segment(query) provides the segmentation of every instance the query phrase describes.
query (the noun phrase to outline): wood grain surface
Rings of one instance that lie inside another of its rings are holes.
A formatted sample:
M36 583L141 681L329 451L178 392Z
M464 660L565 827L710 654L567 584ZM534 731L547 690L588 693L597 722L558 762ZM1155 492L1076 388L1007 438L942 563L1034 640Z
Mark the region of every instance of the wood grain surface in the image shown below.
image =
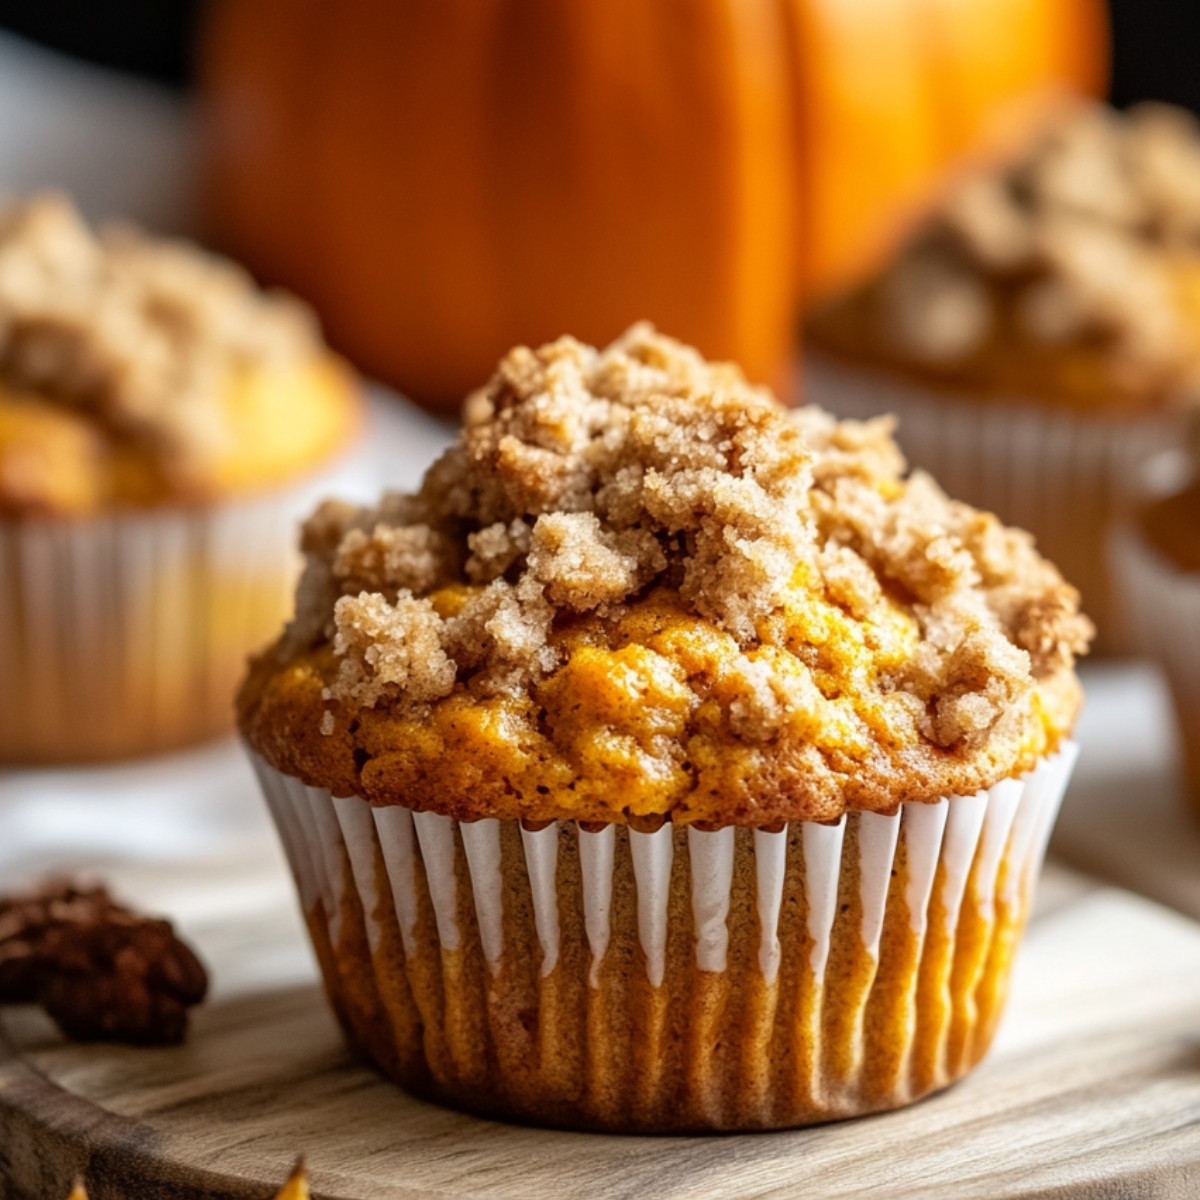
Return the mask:
M70 1045L35 1010L10 1009L0 1021L0 1194L8 1200L59 1200L77 1172L85 1175L92 1197L250 1198L271 1196L299 1152L307 1157L318 1197L373 1200L426 1197L517 1198L856 1197L1005 1200L1012 1197L1185 1199L1200 1192L1200 927L1146 901L1051 870L1019 962L1010 1011L993 1054L973 1076L944 1094L898 1113L790 1133L704 1138L623 1138L550 1132L482 1121L412 1100L356 1062L344 1048L317 988L309 982L266 988L253 960L298 936L294 916L280 907L212 925L201 942L220 977L242 981L200 1012L189 1044L165 1051Z

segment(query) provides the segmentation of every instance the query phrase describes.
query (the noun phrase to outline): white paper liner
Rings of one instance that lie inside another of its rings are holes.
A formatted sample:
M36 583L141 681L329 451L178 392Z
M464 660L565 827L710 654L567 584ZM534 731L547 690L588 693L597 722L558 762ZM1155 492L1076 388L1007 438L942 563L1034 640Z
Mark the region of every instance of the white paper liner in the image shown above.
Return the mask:
M376 846L383 857L402 932L410 940L416 919L416 872L419 860L431 896L441 948L452 952L462 947L455 869L456 833L466 854L483 958L495 973L504 952L503 888L500 871L499 820L459 822L440 814L372 806L356 797L336 798L277 771L250 752L306 907L319 896L331 923L330 940L337 944L345 888L356 887L363 913L374 914L379 903L374 869ZM1078 751L1069 741L1022 780L1006 780L974 796L946 798L935 804L906 803L895 815L860 814L857 841L861 870L862 943L868 954L877 957L894 855L903 835L909 868L905 897L913 932L924 932L935 899L950 932L955 926L972 865L978 856L975 903L987 912L998 898L1028 900ZM689 827L687 841L696 964L701 971L724 972L728 948L727 916L731 897L734 829L704 832ZM655 833L629 833L638 897L638 931L650 984L661 985L665 962L673 841L669 822ZM847 816L832 826L802 822L812 967L819 981L824 975L837 900ZM578 830L587 937L594 967L602 962L609 944L613 862L611 827L598 834ZM778 966L778 930L788 828L777 833L755 832L756 905L763 937L758 960L765 980L772 983ZM557 892L552 884L559 831L557 823L525 837L543 973L552 970L559 956ZM939 865L945 869L941 891L933 891Z
M113 757L168 748L227 730L232 725L232 696L248 653L268 641L288 614L300 560L295 548L297 525L321 497L361 483L363 457L353 453L291 487L206 507L132 511L88 518L0 520L0 761L48 761Z
M847 814L832 826L803 822L746 837L732 829L621 833L629 851L618 860L616 827L590 831L564 821L529 830L494 818L462 823L441 814L380 806L306 786L251 756L291 864L334 1003L354 1040L391 1071L395 1053L409 1056L400 1078L415 1085L432 1070L440 1094L475 1106L517 1075L540 1079L511 1112L532 1120L606 1128L653 1128L769 1128L893 1107L955 1079L983 1053L1002 1004L1007 959L1022 922L1077 750L1069 742L1022 780L1006 780L976 795L903 805L895 815ZM637 1024L606 1059L613 980L640 963L650 995L686 1005L678 1026L660 1003L638 1008ZM724 990L736 986L744 1002L758 986L745 1029L719 1031ZM562 930L571 921L588 952L586 976L557 977L564 958L585 948L564 949ZM663 1057L668 1036L688 1045L688 1073L669 1084ZM378 1044L373 1004L399 1016L409 1033ZM580 1052L562 1003L569 994L588 1025L587 1050ZM757 928L749 957L731 946L732 907L740 885L739 936ZM880 1010L871 1005L876 976L885 990L883 1020L897 1023L893 1040L879 1041ZM932 962L933 993L924 982L922 952L938 915ZM540 981L513 1009L506 1006L532 965ZM695 981L681 986L678 954L690 943ZM574 1118L563 1114L578 1101L584 1076L599 1089ZM798 1003L782 1033L771 1033L777 1005ZM719 1063L714 1057L719 1037L748 1040ZM801 1045L824 1047L820 1062L787 1058ZM641 953L603 969L615 943L627 957L632 937ZM804 935L807 954L780 942L784 929ZM803 899L805 922L784 921L785 907ZM470 984L463 964L474 959L489 982ZM505 911L509 896L532 907L524 920ZM800 988L799 1001L785 999L781 973L789 962L788 988ZM568 885L559 878L565 852L578 876ZM537 1021L538 1040L523 1043L520 1025ZM780 1078L775 1062L795 1062L792 1084ZM406 966L389 956L388 937L402 944ZM847 926L847 889L857 886L857 905ZM622 925L615 926L617 886L624 889ZM888 916L892 903L904 905L903 927ZM826 989L840 1018L821 1013ZM908 948L894 949L902 927L910 930ZM934 1008L919 1018L917 990ZM848 946L857 920L858 949Z
M1122 417L1069 412L1023 400L984 403L965 396L961 400L877 371L848 366L818 352L807 353L804 370L805 399L838 416L862 419L889 413L899 418L896 437L911 467L929 471L950 496L997 515L1002 521L1034 533L1040 549L1083 594L1084 608L1097 624L1101 649L1111 652L1124 648L1105 557L1105 536L1112 520L1124 510L1135 487L1140 466L1151 455L1182 443L1188 423L1185 413L1168 412Z
M579 830L579 847L586 935L591 953L589 986L598 987L599 969L607 951L610 940L614 861L615 857L615 828L610 825L598 832Z

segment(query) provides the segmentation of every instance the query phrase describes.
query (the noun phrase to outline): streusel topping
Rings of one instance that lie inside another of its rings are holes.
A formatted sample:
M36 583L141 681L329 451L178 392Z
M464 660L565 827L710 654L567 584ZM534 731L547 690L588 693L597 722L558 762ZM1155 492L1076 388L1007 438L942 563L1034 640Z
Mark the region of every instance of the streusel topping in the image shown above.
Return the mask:
M800 817L833 819L846 807L889 810L902 801L977 790L1028 766L1069 728L1078 699L1072 664L1091 636L1076 595L1022 534L946 496L922 473L907 478L887 420L840 423L814 408L790 413L731 366L713 364L643 324L600 352L571 339L509 353L486 388L471 399L460 441L431 468L416 496L388 495L376 509L326 503L307 524L296 617L275 648L256 663L241 699L242 726L256 748L282 769L338 791L461 815L763 822Z
M232 430L223 399L227 385L241 368L297 364L313 360L323 348L308 310L290 297L260 292L243 270L188 245L150 238L126 226L92 232L64 197L44 195L0 208L0 392L12 421L71 421L75 436L88 438L93 456L116 448L119 454L152 462L171 492L184 495L212 490L215 463L231 453ZM0 473L0 505L37 502L32 479L4 484L19 468L8 462ZM21 445L21 464L38 450Z
M1121 408L1200 401L1200 128L1188 113L1162 104L1143 104L1123 114L1099 104L1072 106L1015 160L1000 167L979 167L956 182L938 209L878 278L813 318L814 337L829 348L915 367L931 376L1080 406Z

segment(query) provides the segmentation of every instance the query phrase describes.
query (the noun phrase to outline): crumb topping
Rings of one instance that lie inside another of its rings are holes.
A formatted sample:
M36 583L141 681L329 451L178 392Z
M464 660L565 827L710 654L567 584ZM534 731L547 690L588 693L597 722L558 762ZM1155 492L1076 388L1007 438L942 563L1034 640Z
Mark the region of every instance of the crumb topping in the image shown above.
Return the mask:
M242 725L256 747L284 770L377 800L467 814L620 819L669 814L676 820L763 821L774 815L835 818L845 806L889 810L901 801L976 790L1030 764L1069 727L1078 698L1071 664L1091 637L1075 592L1035 551L1029 537L945 496L923 473L908 478L887 419L842 423L813 408L789 412L742 375L640 325L600 352L571 339L511 352L472 403L459 442L430 469L416 496L389 495L374 509L327 502L307 524L296 617L275 648L256 664L241 699Z
M949 379L993 386L994 391L1034 389L1037 397L1096 407L1190 403L1200 400L1200 126L1184 110L1149 102L1122 114L1101 105L1074 105L1011 163L975 169L952 186L941 205L880 276L813 319L814 337L833 349L867 353Z
M47 410L80 418L89 435L113 441L153 460L176 492L203 491L211 481L212 463L227 451L231 433L221 399L226 379L246 364L291 364L312 358L321 348L309 311L288 296L261 293L241 269L191 246L149 237L127 226L114 226L94 234L64 197L44 195L0 207L0 388L13 410L34 419Z

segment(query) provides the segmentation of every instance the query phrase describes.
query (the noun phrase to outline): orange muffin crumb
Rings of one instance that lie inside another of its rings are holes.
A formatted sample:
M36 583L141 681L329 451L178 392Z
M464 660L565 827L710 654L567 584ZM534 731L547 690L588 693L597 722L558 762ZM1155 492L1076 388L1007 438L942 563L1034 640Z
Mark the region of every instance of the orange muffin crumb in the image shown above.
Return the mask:
M920 472L907 478L887 420L839 423L814 408L790 413L731 366L713 363L644 325L600 352L570 339L509 353L486 388L470 399L460 441L433 466L415 496L389 495L373 510L327 502L307 524L296 620L254 666L240 697L240 725L254 747L280 770L336 792L459 816L739 823L835 819L845 808L890 811L902 802L977 791L1030 766L1069 730L1080 697L1072 663L1091 635L1076 594L1021 533L950 499Z

